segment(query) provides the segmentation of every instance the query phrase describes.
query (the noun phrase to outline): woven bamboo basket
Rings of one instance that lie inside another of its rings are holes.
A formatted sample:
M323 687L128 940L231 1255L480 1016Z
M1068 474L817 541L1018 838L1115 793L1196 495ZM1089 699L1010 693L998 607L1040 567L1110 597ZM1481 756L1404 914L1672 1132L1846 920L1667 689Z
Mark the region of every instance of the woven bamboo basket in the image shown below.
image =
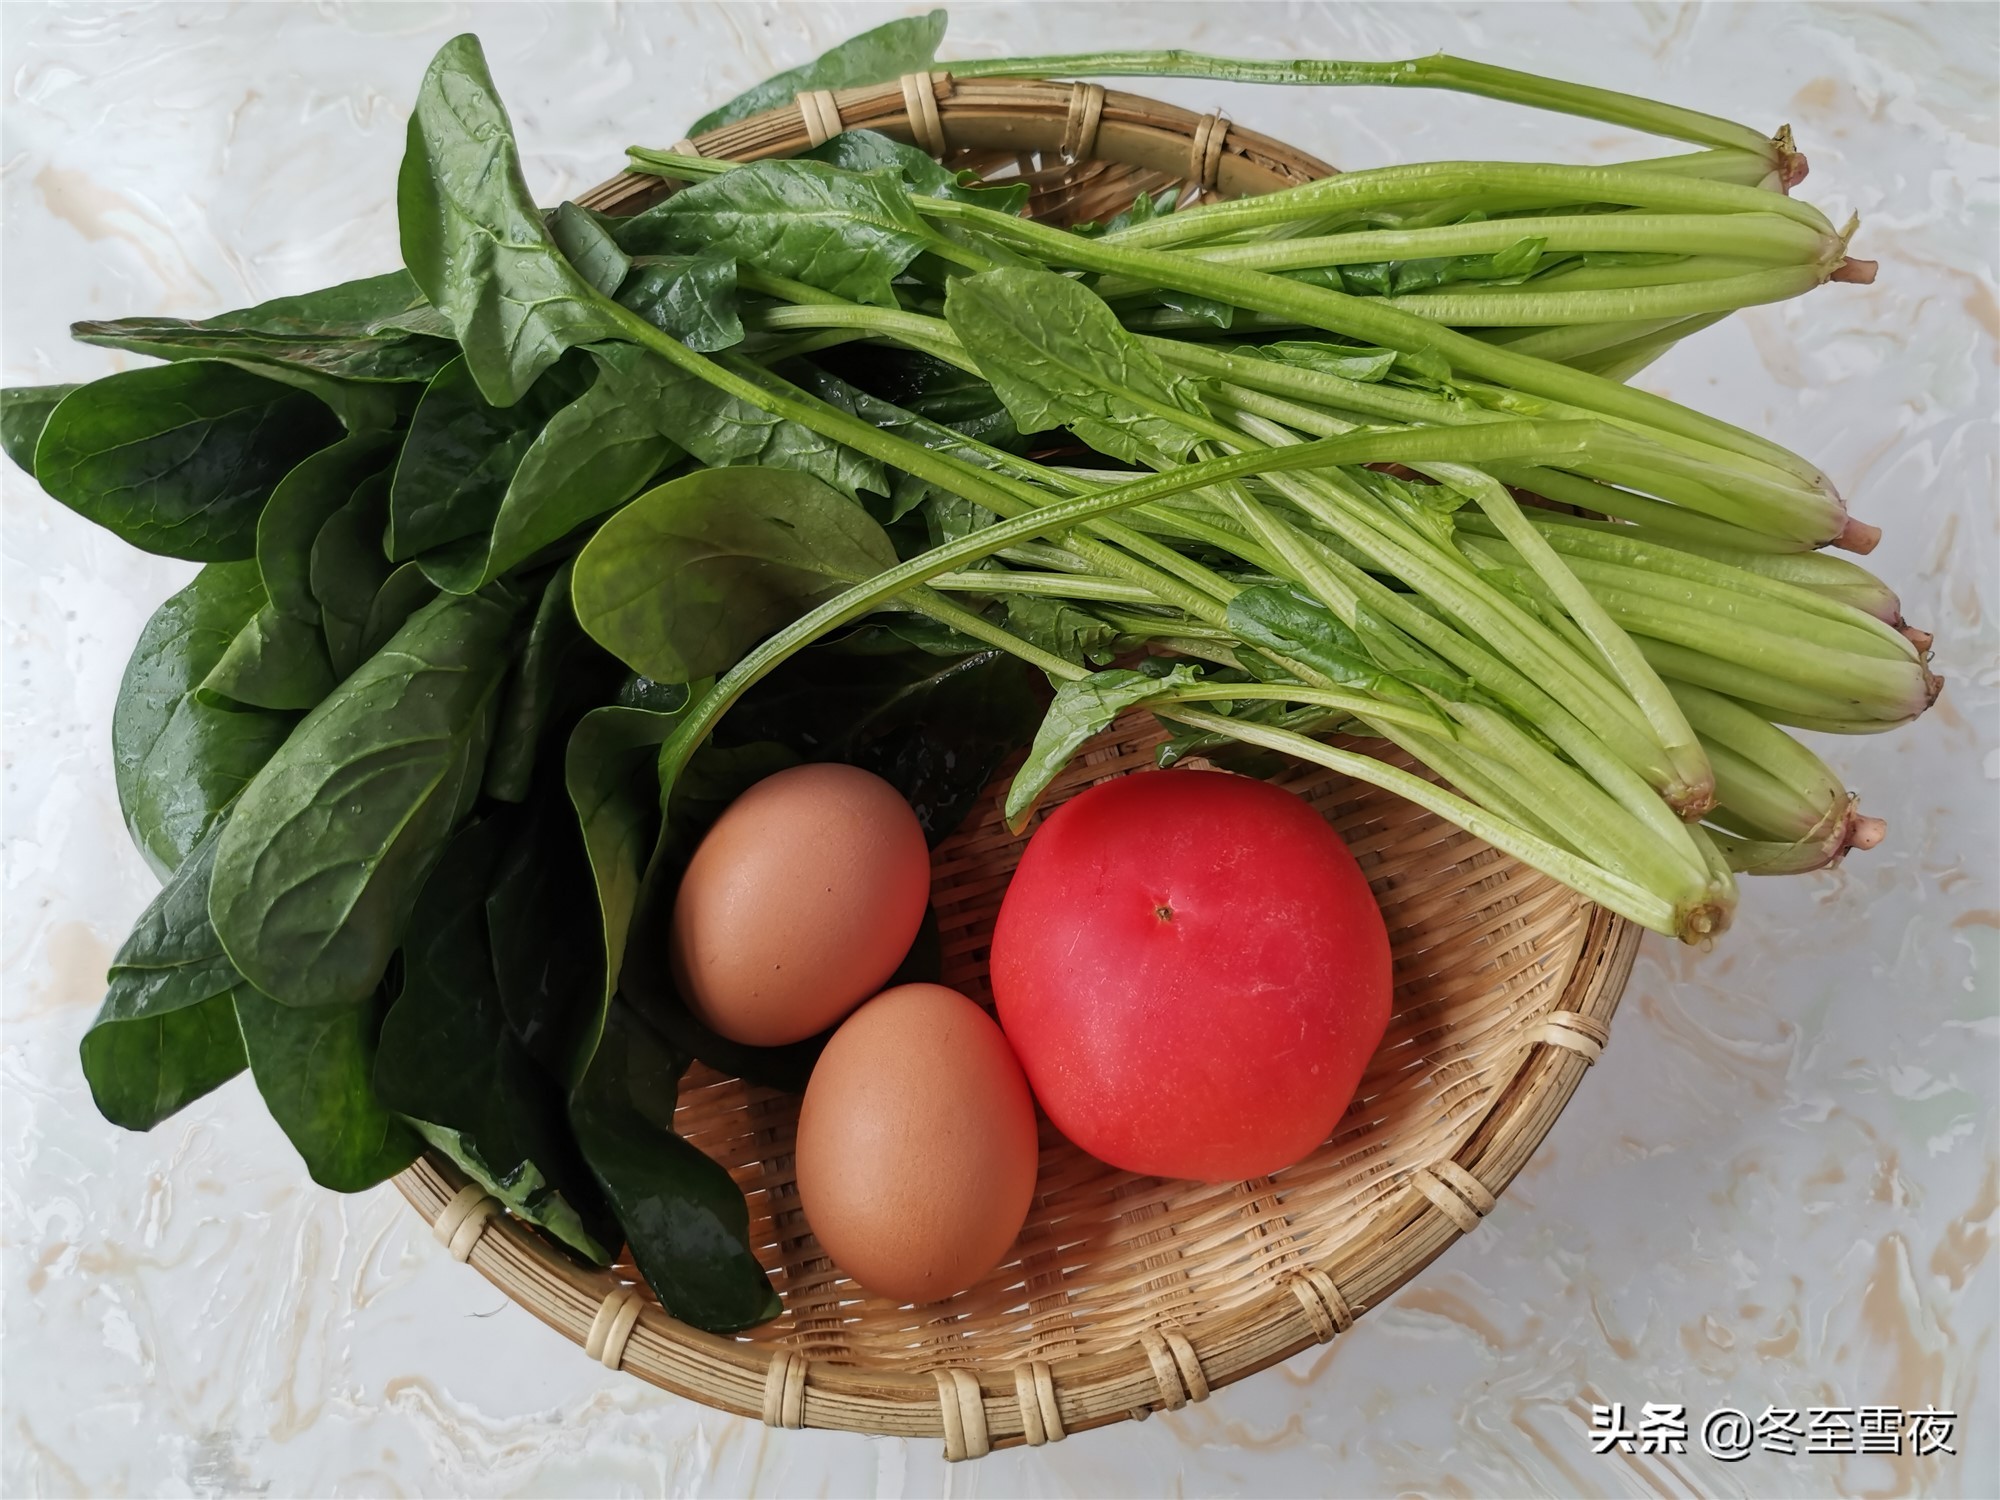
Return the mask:
M1302 767L1278 782L1310 801L1349 842L1382 905L1393 943L1396 994L1390 1029L1337 1133L1304 1162L1261 1180L1211 1186L1135 1176L1090 1159L1043 1125L1037 1198L1009 1259L977 1286L943 1304L908 1308L868 1296L822 1255L799 1208L791 1158L797 1098L694 1067L682 1088L677 1128L731 1171L749 1201L752 1243L784 1300L778 1319L731 1339L671 1319L626 1266L589 1271L562 1255L433 1154L400 1176L397 1184L451 1252L598 1361L718 1409L779 1425L940 1439L952 1460L1179 1407L1338 1334L1477 1225L1547 1133L1600 1048L1638 946L1640 930L1411 804L1320 769ZM741 160L795 154L841 129L865 126L919 145L953 166L1031 184L1030 214L1059 224L1101 219L1173 184L1189 199L1266 192L1332 172L1327 164L1228 122L1090 84L954 80L936 72L884 86L812 94L679 147ZM984 960L1000 897L1023 846L998 812L1004 773L932 861L946 983L990 1004ZM1141 714L1098 736L1048 792L1041 815L1089 784L1151 765L1163 731ZM581 199L600 210L635 212L671 190L658 179L622 174Z

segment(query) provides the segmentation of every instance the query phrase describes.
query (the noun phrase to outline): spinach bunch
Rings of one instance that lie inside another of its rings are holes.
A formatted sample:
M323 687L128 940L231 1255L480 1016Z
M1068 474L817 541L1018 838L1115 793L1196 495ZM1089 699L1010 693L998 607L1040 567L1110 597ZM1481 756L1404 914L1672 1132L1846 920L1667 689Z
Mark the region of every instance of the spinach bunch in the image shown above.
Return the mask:
M1384 82L1455 88L1647 127L1709 147L1698 155L1608 168L1450 161L1352 172L1258 198L1186 207L1144 195L1103 229L1064 232L903 172L903 213L870 190L894 152L818 152L849 170L844 184L810 163L737 164L633 148L634 168L696 183L623 231L696 236L739 257L739 281L789 305L749 308L745 327L804 340L886 342L977 375L1018 428L1068 436L1025 460L995 444L924 442L921 427L858 429L820 381L749 386L628 324L620 335L758 406L905 470L933 546L819 603L742 658L669 741L662 763L687 775L698 746L789 654L885 605L908 608L1039 664L1062 687L1009 806L1019 818L1083 738L1124 707L1151 706L1179 732L1170 756L1229 743L1310 760L1396 790L1637 922L1699 942L1721 930L1736 903L1732 873L1820 865L1854 822L1825 767L1802 761L1781 798L1764 800L1700 694L1732 696L1760 723L1857 732L1914 718L1936 695L1921 639L1809 589L1775 598L1755 557L1831 543L1866 551L1875 541L1811 464L1758 436L1621 383L1667 347L1732 309L1870 275L1819 211L1773 190L1792 177L1788 144L1668 107L1469 64L1252 63L1171 53L976 63L973 73L1143 71L1325 83ZM1447 795L1311 738L1330 726L1386 737L1457 789ZM1520 509L1516 488L1615 518L1617 540L1589 539ZM1208 665L1198 679L1088 670L1139 644ZM1256 340L1230 351L1209 342L1218 328Z
M800 1087L811 1049L742 1050L704 1031L677 997L660 946L681 865L728 799L759 774L810 758L863 763L905 790L934 839L950 830L1005 755L1027 743L1047 697L1038 672L977 640L872 631L809 651L674 788L658 775L659 748L715 675L805 605L893 564L922 530L882 528L909 476L700 379L621 336L628 318L763 381L788 352L745 326L734 252L564 206L544 214L526 194L511 133L459 117L462 85L492 98L475 42L449 46L425 84L398 195L409 269L198 320L139 318L77 323L77 338L165 361L81 385L12 390L0 398L0 439L54 498L142 549L207 565L147 623L123 680L113 725L118 794L135 842L166 883L116 956L104 1005L80 1043L84 1075L105 1118L144 1131L246 1070L316 1182L348 1192L382 1181L431 1147L570 1253L601 1265L628 1249L671 1312L720 1332L768 1319L778 1303L750 1247L747 1205L728 1172L674 1132L677 1084L696 1059ZM897 66L942 17L868 43ZM905 977L936 977L935 928L913 953ZM847 142L892 170L921 170L880 143ZM848 399L912 424L923 420L842 383ZM879 202L904 215L896 190L870 185ZM633 642L688 641L683 655Z
M1001 757L1026 741L1041 710L1038 674L975 641L942 655L891 634L811 652L810 693L774 692L755 717L756 743L719 745L679 802L663 806L656 754L700 675L723 670L809 596L786 569L842 587L897 557L853 485L871 482L886 505L888 478L820 440L781 431L752 454L798 465L698 467L628 390L660 377L616 344L558 359L512 407L487 404L456 354L412 385L395 426L341 431L330 408L289 470L251 468L271 446L264 423L207 428L205 462L236 473L245 492L242 559L212 562L154 615L134 650L113 720L118 789L135 841L167 882L117 955L105 1004L81 1044L85 1076L107 1120L145 1130L247 1069L316 1181L351 1192L395 1174L428 1144L573 1253L606 1264L625 1244L671 1310L702 1327L732 1330L770 1317L777 1303L748 1246L747 1209L727 1173L672 1132L677 1081L695 1058L802 1085L797 1059L745 1057L692 1021L657 950L681 862L745 778L808 758L847 758L889 776L940 834L962 815ZM573 596L590 606L625 589L634 608L701 620L708 652L695 662L643 660L659 679L639 677L579 625ZM37 465L76 429L64 405L102 399L89 384L46 401L10 396L17 450ZM172 474L125 497L135 536L160 536L185 486ZM726 414L681 436L727 461L743 430ZM168 370L213 369L246 387L268 383L235 365L190 359Z

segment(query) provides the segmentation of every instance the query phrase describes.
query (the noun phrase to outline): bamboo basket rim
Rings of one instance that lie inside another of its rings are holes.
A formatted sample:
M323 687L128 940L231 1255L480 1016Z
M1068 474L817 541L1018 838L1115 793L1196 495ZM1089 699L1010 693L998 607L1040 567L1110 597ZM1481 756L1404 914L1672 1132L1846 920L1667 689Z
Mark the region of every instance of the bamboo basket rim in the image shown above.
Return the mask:
M940 1439L951 1461L1176 1408L1332 1338L1409 1281L1489 1212L1548 1132L1602 1048L1642 937L1638 926L1573 897L1587 927L1554 1005L1520 1036L1519 1059L1455 1151L1409 1173L1402 1187L1371 1208L1370 1231L1327 1260L1297 1269L1259 1300L1186 1323L1163 1322L1116 1350L1010 1365L955 1366L917 1373L810 1359L784 1344L713 1335L677 1321L616 1273L579 1266L518 1221L439 1153L429 1152L394 1181L453 1256L608 1368L623 1368L668 1391L773 1426ZM931 151L1055 155L1070 168L1108 162L1184 181L1190 191L1229 196L1271 191L1332 173L1328 164L1226 120L1092 84L1023 79L955 80L942 68L881 86L801 94L794 102L676 144L677 151L743 160L795 155L842 129L871 128ZM673 190L660 179L625 171L578 198L585 207L629 213ZM1124 719L1092 744L1131 734Z

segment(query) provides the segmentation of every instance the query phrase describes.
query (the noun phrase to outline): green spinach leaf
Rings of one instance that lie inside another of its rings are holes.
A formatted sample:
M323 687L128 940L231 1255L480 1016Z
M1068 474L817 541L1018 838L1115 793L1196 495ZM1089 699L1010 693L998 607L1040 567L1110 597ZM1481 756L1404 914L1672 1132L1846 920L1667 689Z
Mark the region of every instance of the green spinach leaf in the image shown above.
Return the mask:
M947 13L940 8L921 16L894 20L849 39L806 64L774 76L697 120L687 131L690 136L703 134L751 115L791 102L800 91L858 87L884 82L931 67L946 30Z
M265 601L254 563L212 564L156 611L142 632L125 671L112 717L112 755L119 801L136 846L163 878L195 848L220 813L288 738L290 718L263 712L233 712L202 702L196 692Z
M898 174L911 190L930 196L969 203L1002 213L1019 214L1032 192L1025 181L986 187L972 171L947 169L924 151L876 131L857 129L841 132L803 155L853 173L888 171Z
M319 626L322 608L311 584L311 549L327 522L351 499L358 485L379 471L394 451L394 439L376 432L351 435L300 462L276 487L257 524L256 559L271 605L299 622Z
M713 1332L730 1332L766 1321L780 1311L779 1299L748 1246L748 1205L725 1169L673 1132L673 1108L686 1061L621 1003L613 1001L607 1017L605 1039L571 1095L569 1113L577 1143L624 1228L635 1264L671 1315Z
M80 1045L82 1068L98 1110L109 1122L131 1130L146 1130L242 1071L246 1063L233 1007L233 992L243 981L222 951L208 918L207 893L217 835L212 830L173 874L140 919L113 960L106 999Z
M1414 704L1426 703L1421 694L1382 668L1359 637L1321 604L1290 589L1261 585L1243 590L1231 600L1228 611L1228 627L1246 641L1314 669L1334 683Z
M1161 305L1197 318L1219 329L1228 329L1233 326L1237 310L1233 304L1172 289L1164 289L1155 294Z
M570 346L619 336L615 313L570 264L545 227L526 186L512 130L476 38L467 33L445 43L428 68L412 116L398 186L398 218L404 263L429 300L447 319L481 391L495 406L513 405Z
M516 667L508 678L486 771L484 793L500 801L518 803L527 800L544 745L553 731L567 736L574 718L586 707L603 703L614 694L625 674L619 663L586 635L576 619L570 592L574 560L566 560L546 583ZM686 688L674 688L673 707L685 701Z
M599 1045L606 1010L623 965L634 914L660 827L657 754L696 694L687 693L674 711L656 711L640 707L608 706L586 712L570 735L565 752L565 787L582 829L599 915L598 925L604 958L605 990L579 1025L574 1053L562 1076L573 1086L583 1075Z
M607 345L600 349L600 381L609 382L617 398L638 412L650 413L659 431L704 464L713 467L747 466L793 470L811 475L850 497L865 489L886 494L890 485L880 464L787 418L775 416L635 346ZM732 372L760 382L782 384L761 367L725 354L719 361Z
M476 798L518 608L514 600L480 596L445 596L419 612L334 695L315 708L246 788L218 848L209 904L217 932L237 968L262 991L290 1007L358 1006L374 993L404 930L411 905L449 836Z
M740 343L744 336L737 303L737 269L734 257L713 250L691 255L653 255L634 262L631 274L617 293L617 301L698 352L714 352Z
M814 359L834 375L889 404L991 446L1016 451L1025 446L1025 435L1017 428L1005 404L984 377L916 350L856 343L821 352Z
M1154 763L1163 770L1197 755L1219 768L1267 780L1295 769L1298 763L1286 754L1247 744L1224 732L1181 729L1157 749ZM1314 706L1291 708L1280 702L1268 700L1206 705L1212 710L1225 707L1232 722L1260 724L1309 735L1332 731L1366 737L1377 732L1340 711Z
M173 873L131 930L109 968L107 1005L126 1015L161 1014L191 1006L225 993L242 983L242 978L224 952L208 915L208 895L218 838L226 813Z
M423 381L456 353L447 327L404 272L278 300L201 322L157 317L73 323L72 334L82 342L123 349L171 361L220 360L314 395L337 413L351 432L388 431L407 415L409 402L400 387Z
M681 683L659 683L636 674L626 673L613 698L615 706L644 709L657 713L679 713L695 695L696 685Z
M909 205L896 177L847 173L817 161L792 159L758 161L690 186L655 207L621 222L617 232L619 245L631 254L722 253L772 275L794 279L852 301L890 307L898 305L891 283L935 238Z
M519 463L505 476L492 467L504 490L467 480L459 498L460 525L474 525L479 533L420 556L418 561L432 581L451 592L472 593L557 544L590 520L625 503L682 454L659 430L660 412L627 400L629 382L600 374L588 389L553 414L519 453ZM631 345L608 344L588 350L599 370L631 370L652 357ZM553 380L551 376L511 412L528 407ZM432 475L429 485L443 483L442 475Z
M275 487L301 460L340 437L339 423L330 408L311 396L225 363L204 360L127 371L92 382L67 396L50 415L35 450L34 473L49 495L144 551L198 561L234 561L254 556L258 516Z
M383 1022L374 1068L375 1090L385 1106L409 1118L418 1131L510 1209L599 1265L610 1261L622 1235L570 1136L563 1091L538 1069L507 1025L489 946L486 898L494 863L502 855L506 830L489 820L470 824L453 839L417 901L404 954L403 986Z
M1077 665L1105 664L1115 656L1120 630L1084 607L1057 599L1018 594L1005 596L1006 628L1014 634Z
M1131 205L1103 223L1087 222L1074 225L1072 231L1087 238L1098 238L1173 213L1182 188L1176 184L1152 193L1141 192L1135 196Z
M565 201L545 220L552 238L570 264L603 296L616 294L631 268L631 262L598 217L573 202Z
M757 641L813 606L896 563L890 540L860 506L808 476L781 470L733 468L695 472L646 493L601 527L577 559L573 588L577 618L590 635L635 671L658 681L686 681L727 670Z
M283 365L350 382L425 382L456 355L448 325L436 314L407 272L400 270L199 320L143 317L73 323L72 336L85 343L122 349L166 360L221 359L255 365Z
M796 374L802 388L838 409L865 420L884 431L932 451L943 453L973 466L993 470L1002 468L1001 461L967 440L961 430L901 408L812 365L800 364L787 373ZM904 471L894 471L884 489L888 500L885 519L892 524L915 509L934 493L929 484Z
M380 472L361 482L348 500L326 521L313 543L309 563L310 587L320 607L320 620L335 678L346 678L364 659L363 647L369 617L376 598L393 569L383 552L382 540L388 512L389 476Z
M209 999L159 1014L119 1012L108 998L82 1043L83 1068L97 1109L108 1122L135 1131L147 1130L241 1073L247 1065L234 1009L234 992L224 992Z
M1065 425L1098 451L1141 465L1157 455L1181 459L1197 439L1175 415L1204 413L1191 381L1173 373L1119 322L1102 300L1069 278L1041 270L1004 269L954 279L946 296L946 319L1024 432Z
M56 406L70 393L80 388L76 383L0 389L0 447L15 464L32 477L35 473L34 456L41 434Z
M487 873L490 885L486 900L493 963L504 1014L522 1046L553 1077L566 1077L581 1035L592 1031L608 984L603 956L595 943L577 940L600 924L588 853L579 822L561 784L549 780L536 787L527 804L498 814L503 840Z
M203 703L218 708L248 707L277 711L301 711L315 706L337 684L323 635L318 626L303 622L267 603L238 631L221 658L202 681L196 692Z
M1495 286L1519 284L1547 267L1541 265L1546 238L1526 237L1496 253L1341 265L1300 269L1279 273L1293 279L1359 296L1396 296L1425 291L1460 282L1476 281Z
M1363 468L1352 471L1355 482L1371 492L1382 505L1446 553L1458 551L1457 533L1451 517L1469 503L1469 495L1449 484L1412 482L1389 474Z
M1106 669L1060 686L1023 763L1010 784L1003 809L1009 826L1018 833L1024 829L1036 801L1086 741L1109 727L1124 710L1177 687L1199 681L1199 669L1176 665L1163 678L1133 670Z
M406 1169L421 1151L422 1142L406 1122L386 1108L375 1093L372 1078L381 1008L372 997L355 1004L302 1009L276 1002L246 983L234 992L236 1017L252 1076L271 1114L301 1156L313 1181L338 1192L359 1192Z
M1002 762L1031 739L1049 696L1040 672L1006 653L983 647L955 657L942 657L905 643L888 628L869 626L845 639L801 651L746 694L722 723L729 743L774 742L809 760L841 760L880 775L906 797L934 847L957 827ZM690 791L686 775L678 797ZM725 788L730 797L744 788Z
M1450 366L1437 359L1368 346L1331 344L1307 341L1280 341L1264 345L1240 347L1233 352L1245 357L1265 358L1361 383L1377 383L1394 378L1399 384L1406 375L1412 384L1433 388L1450 379Z
M414 613L437 597L439 591L415 562L402 564L389 573L371 602L362 632L359 655L364 660L376 654L402 627Z
M586 392L590 363L577 354L559 362L519 400L508 406L494 406L483 396L465 359L452 361L426 388L397 462L389 498L387 552L394 561L405 561L464 538L483 537L494 525L510 485L529 450L557 414Z

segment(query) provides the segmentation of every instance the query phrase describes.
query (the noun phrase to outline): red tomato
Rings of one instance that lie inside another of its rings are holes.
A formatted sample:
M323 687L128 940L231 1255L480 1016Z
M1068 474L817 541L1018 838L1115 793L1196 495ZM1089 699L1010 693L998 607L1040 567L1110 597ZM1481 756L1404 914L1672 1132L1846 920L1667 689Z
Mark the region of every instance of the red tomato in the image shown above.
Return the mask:
M1386 925L1358 865L1341 840L1304 801L1261 781L1225 773L1181 770L1134 773L1088 789L1055 811L1034 835L1005 895L991 945L991 976L999 1017L1037 1098L1056 1127L1083 1149L1113 1166L1161 1176L1223 1182L1265 1174L1300 1160L1326 1139L1349 1103L1390 1018L1391 964Z

